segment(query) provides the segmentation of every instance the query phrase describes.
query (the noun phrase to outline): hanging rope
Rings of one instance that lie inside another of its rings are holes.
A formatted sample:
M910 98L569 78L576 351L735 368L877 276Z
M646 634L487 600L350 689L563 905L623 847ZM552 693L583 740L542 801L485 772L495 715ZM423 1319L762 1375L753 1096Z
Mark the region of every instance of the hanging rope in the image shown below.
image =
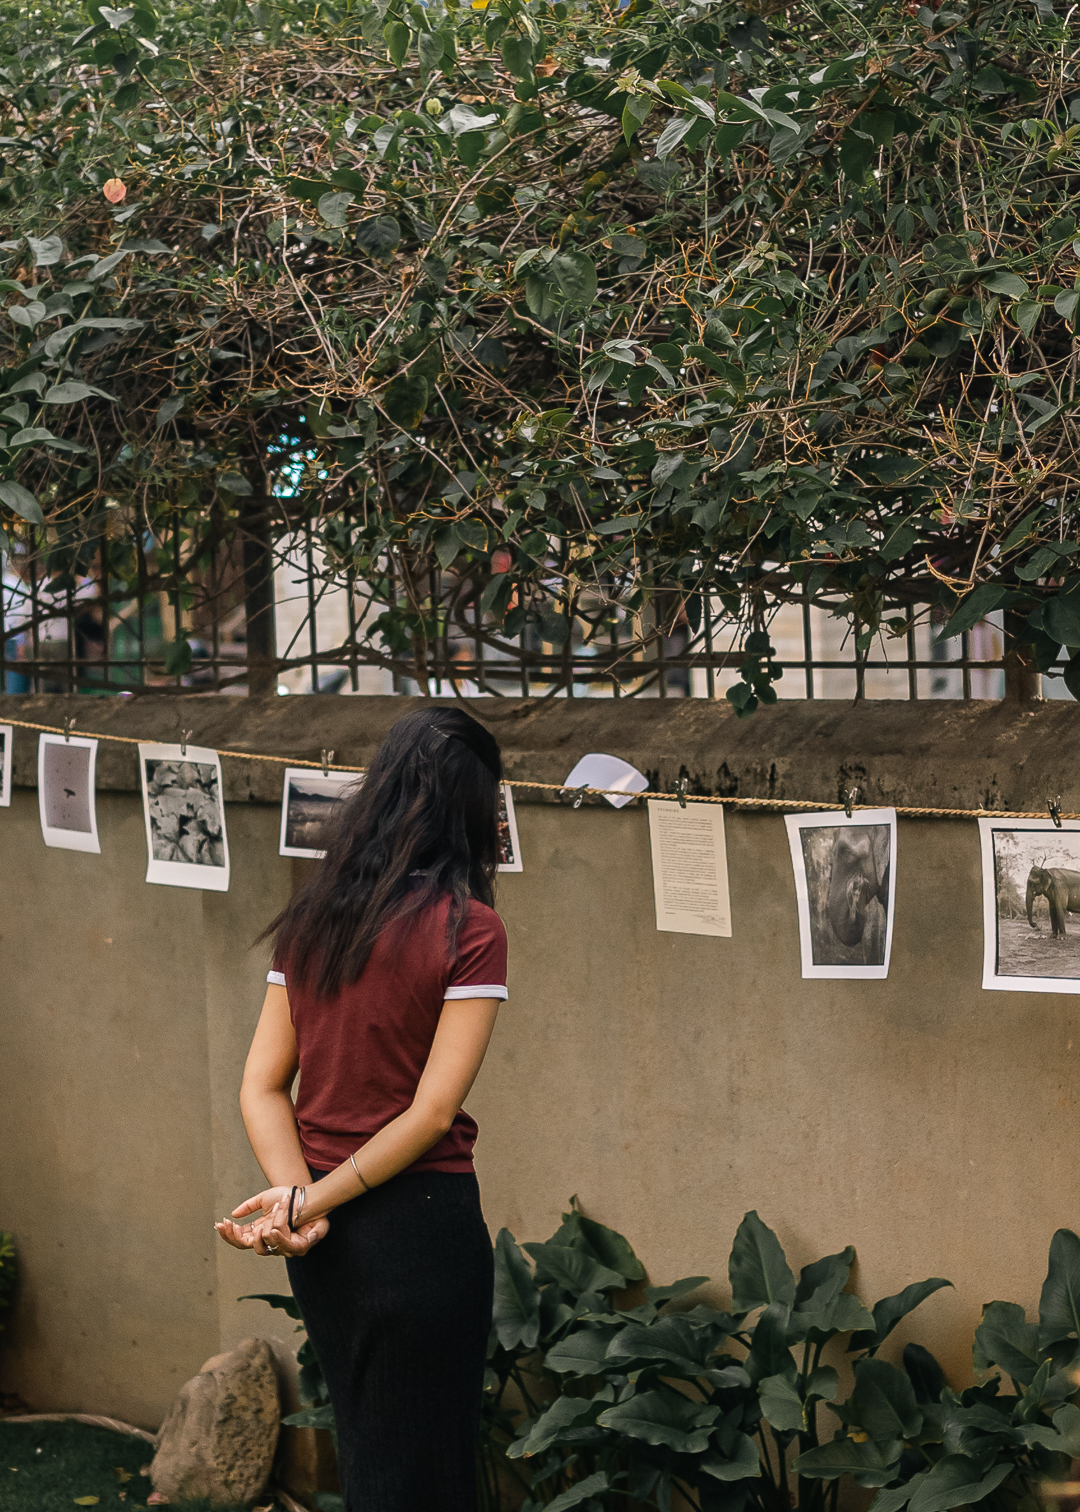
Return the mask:
M507 779L507 785L514 789L531 790L565 794L618 797L631 800L642 799L678 802L682 804L718 804L733 808L756 809L766 811L803 810L852 812L883 807L893 807L898 816L928 818L994 818L1027 819L1048 817L1043 810L1031 811L904 806L884 804L850 804L815 800L701 795L682 793L647 792L630 795L623 791L512 779ZM366 768L306 759L222 749L215 752L220 757L347 773L363 773ZM61 735L73 733L70 729L10 718L0 722L23 728ZM79 737L135 745L147 743L140 738L80 731ZM1080 813L1058 812L1061 820L1080 820Z

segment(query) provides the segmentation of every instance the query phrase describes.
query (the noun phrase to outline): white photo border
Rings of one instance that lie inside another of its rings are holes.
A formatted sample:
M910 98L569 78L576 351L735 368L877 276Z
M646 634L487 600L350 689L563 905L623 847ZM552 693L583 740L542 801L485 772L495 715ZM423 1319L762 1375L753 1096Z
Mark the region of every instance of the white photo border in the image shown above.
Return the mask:
M0 724L0 734L3 738L4 747L2 763L0 763L0 807L7 807L11 805L12 791L13 743L13 726L5 724Z
M216 750L188 745L184 750L179 744L140 743L138 749L147 851L147 869L145 882L205 891L228 892L230 880L230 859L220 758ZM146 765L149 760L184 762L215 766L222 817L222 838L225 860L223 868L157 860L153 856L151 818L150 814Z
M523 865L512 790L509 783L503 781L500 785L504 803L514 861L506 864L499 863L497 871L501 873L523 873Z
M787 815L785 820L793 869L798 909L802 979L884 980L888 977L893 939L897 866L897 820L895 808L855 810L850 819L841 811ZM886 919L885 958L881 965L818 965L814 963L810 924L810 908L801 836L803 830L817 828L866 827L887 825L890 830L889 892Z
M990 990L1068 994L1080 994L1080 977L1072 978L1004 976L997 973L998 939L997 896L993 835L995 830L1080 833L1080 822L1062 820L1059 830L1051 818L1011 819L979 818L983 900L983 990Z
M290 846L286 844L289 799L293 780L299 778L309 781L336 781L341 788L362 781L364 774L360 772L329 772L324 780L324 774L316 768L299 768L287 767L284 772L279 833L279 855L283 857L317 860L323 859L326 852L308 847Z
M39 737L37 774L40 824L43 841L47 847L92 854L101 854L96 811L96 759L99 742L96 738L60 735L42 732ZM45 752L51 746L73 746L89 750L87 779L90 826L90 831L77 831L50 826L46 819Z

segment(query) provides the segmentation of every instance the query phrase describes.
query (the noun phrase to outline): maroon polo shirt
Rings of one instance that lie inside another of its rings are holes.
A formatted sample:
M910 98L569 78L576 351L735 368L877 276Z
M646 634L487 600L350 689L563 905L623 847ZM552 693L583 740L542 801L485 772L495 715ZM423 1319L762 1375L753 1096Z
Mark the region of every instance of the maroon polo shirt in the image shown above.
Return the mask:
M458 933L456 952L449 950L446 922L449 899L442 899L412 918L384 928L359 979L330 999L319 999L291 978L287 962L268 973L268 980L286 986L299 1057L300 1079L295 1108L303 1152L310 1166L326 1171L344 1162L385 1125L411 1105L428 1058L444 1001L479 997L506 998L507 943L503 923L493 910L471 899ZM407 1169L470 1173L478 1125L461 1109L447 1134Z

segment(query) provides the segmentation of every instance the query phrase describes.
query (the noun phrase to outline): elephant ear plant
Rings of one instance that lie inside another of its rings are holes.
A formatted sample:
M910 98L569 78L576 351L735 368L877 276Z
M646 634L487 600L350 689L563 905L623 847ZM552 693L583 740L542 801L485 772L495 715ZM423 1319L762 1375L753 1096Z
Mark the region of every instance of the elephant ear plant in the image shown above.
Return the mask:
M796 1281L775 1234L751 1211L738 1227L729 1263L731 1312L689 1302L688 1296L709 1278L693 1276L665 1287L645 1287L642 1303L617 1308L612 1296L643 1279L644 1269L623 1237L573 1211L547 1244L525 1244L533 1269L506 1229L496 1243L496 1302L486 1398L489 1443L506 1442L506 1462L530 1493L523 1509L624 1506L627 1498L666 1510L675 1487L700 1511L739 1512L745 1507L787 1512L796 1498L801 1508L821 1508L836 1495L831 1468L792 1469L819 1450L816 1406L838 1396L839 1373L820 1359L826 1343L844 1333L874 1368L873 1354L902 1318L947 1281L928 1279L878 1303L872 1312L846 1290L855 1251L850 1247L804 1268ZM523 1421L515 1413L519 1398L527 1410ZM495 1506L498 1483L488 1487Z
M863 1487L880 1487L869 1512L940 1512L985 1501L994 1512L1025 1511L1039 1507L1038 1488L1068 1478L1071 1461L1080 1455L1080 1408L1075 1404L1080 1368L1080 1239L1069 1230L1059 1230L1052 1240L1037 1324L1027 1320L1022 1306L998 1300L987 1305L975 1335L973 1358L978 1373L997 1368L1011 1382L1012 1392L1004 1392L1001 1374L959 1394L948 1388L938 1363L921 1347L910 1343L903 1352L903 1370L865 1355L854 1363L855 1389L837 1412L842 1424L833 1442L804 1452L796 1463L801 1477L824 1477L836 1483L848 1473Z
M572 1210L549 1241L519 1246L505 1228L495 1245L495 1305L484 1393L481 1444L483 1512L513 1507L523 1512L606 1512L631 1505L669 1512L674 1491L700 1512L835 1512L843 1478L876 1492L867 1512L942 1512L986 1502L986 1512L1037 1512L1039 1486L1067 1478L1072 1457L1080 1457L1080 1409L1074 1401L1080 1376L1080 1238L1061 1229L1052 1241L1037 1323L1028 1322L1020 1305L989 1303L974 1337L975 1369L997 1375L958 1394L950 1388L936 1359L917 1343L905 1346L899 1366L876 1356L899 1322L948 1281L930 1277L868 1307L847 1289L855 1253L851 1246L792 1273L776 1235L751 1211L738 1227L729 1261L730 1312L692 1301L707 1277L692 1276L663 1287L645 1286L645 1270L624 1236ZM285 1423L333 1429L333 1415L310 1343L300 1350L302 1410ZM840 1403L838 1370L821 1360L826 1344L852 1355L853 1389ZM821 1408L839 1421L830 1441L821 1442ZM266 1295L262 1299L299 1317L292 1298Z

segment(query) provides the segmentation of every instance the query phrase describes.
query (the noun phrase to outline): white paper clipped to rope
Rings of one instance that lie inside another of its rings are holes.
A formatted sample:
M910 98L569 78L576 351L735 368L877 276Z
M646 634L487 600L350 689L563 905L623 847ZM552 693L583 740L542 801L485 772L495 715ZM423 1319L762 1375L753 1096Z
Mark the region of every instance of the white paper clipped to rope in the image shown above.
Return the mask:
M634 795L646 790L649 786L648 779L629 763L617 757L602 753L589 753L580 759L565 780L564 786L568 789L585 787L589 788L614 790L603 795L614 808L620 808L629 803Z

